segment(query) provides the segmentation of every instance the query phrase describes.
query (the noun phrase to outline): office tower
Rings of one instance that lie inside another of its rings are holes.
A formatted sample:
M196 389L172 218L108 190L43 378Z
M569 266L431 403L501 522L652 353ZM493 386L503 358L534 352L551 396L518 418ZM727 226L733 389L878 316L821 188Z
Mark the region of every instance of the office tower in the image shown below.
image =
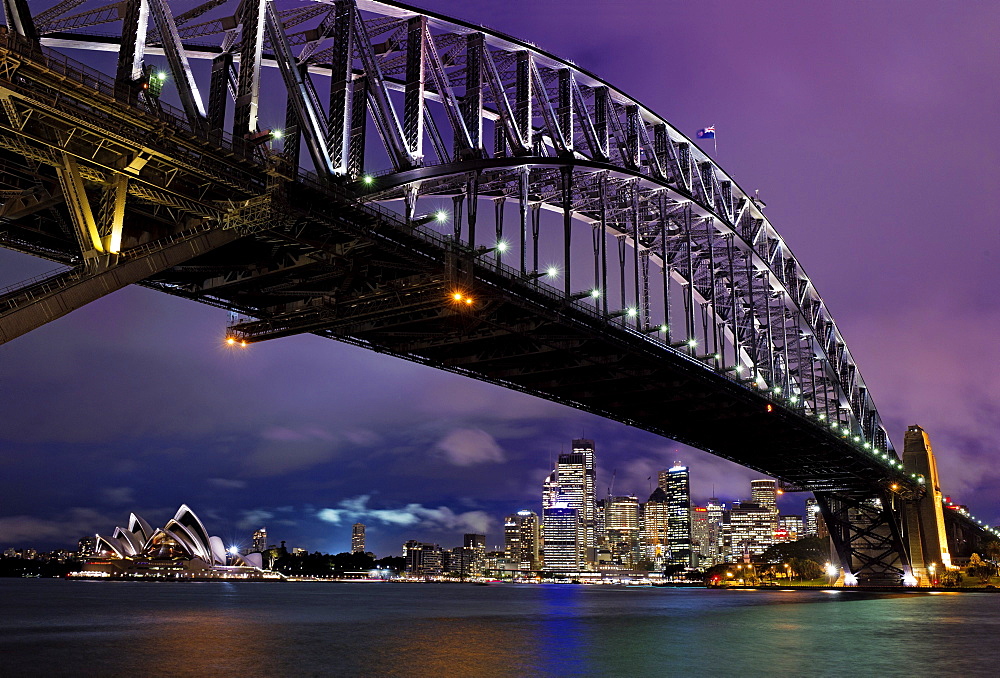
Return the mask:
M543 482L542 501L542 509L554 507L558 499L559 494L558 471L557 466L546 478Z
M714 546L711 533L709 516L707 507L691 507L691 519L693 566L698 567L711 562Z
M364 553L366 550L365 535L365 525L359 522L352 525L352 552L357 553Z
M484 573L486 548L485 545L485 535L468 533L464 535L464 543L463 547L468 563L463 562L462 574L470 576L480 576Z
M785 542L796 541L804 536L804 528L803 517L799 515L778 515L778 527L775 536L775 542Z
M658 474L659 486L666 493L669 510L668 539L670 564L689 566L692 562L689 470L675 461L675 466Z
M403 544L403 554L406 572L411 575L422 576L439 575L442 571L442 550L437 544L424 543L414 540L409 540Z
M768 508L777 514L777 498L778 492L777 485L777 481L765 479L751 480L751 502L763 507Z
M713 497L708 500L706 507L708 517L711 543L708 553L710 565L728 562L727 554L728 522L726 505L717 498Z
M662 569L667 563L669 557L668 528L670 511L667 495L661 487L657 487L650 496L644 507L644 515L642 537L644 557L652 562L656 569Z
M526 510L522 510L505 518L505 554L508 561L514 569L532 571L540 568L540 533L537 513Z
M734 505L730 512L730 523L732 551L735 560L747 560L752 556L761 554L774 543L774 532L775 516L769 507L761 506L753 502L740 502L739 506Z
M543 544L542 548L543 554L544 569L551 571L579 571L582 564L581 560L580 539L581 528L578 509L562 505L543 509Z
M572 452L560 454L555 469L545 480L543 486L543 510L556 507L576 509L580 524L578 546L580 550L580 560L586 563L588 555L597 545L597 525L595 447L592 440L577 439L572 441Z
M252 544L252 552L257 552L262 553L266 551L268 546L267 541L267 531L266 527L261 527L253 533Z
M820 512L820 508L817 501L813 496L805 500L805 536L818 536L818 524L822 519Z
M621 567L632 568L636 566L639 559L639 507L637 498L631 495L609 497L605 509L605 526L608 544L612 554L613 562Z
M779 493L777 486L777 481L768 479L751 480L751 502L756 504L771 511L772 515L771 525L772 543L774 539L778 528L778 518L777 497Z

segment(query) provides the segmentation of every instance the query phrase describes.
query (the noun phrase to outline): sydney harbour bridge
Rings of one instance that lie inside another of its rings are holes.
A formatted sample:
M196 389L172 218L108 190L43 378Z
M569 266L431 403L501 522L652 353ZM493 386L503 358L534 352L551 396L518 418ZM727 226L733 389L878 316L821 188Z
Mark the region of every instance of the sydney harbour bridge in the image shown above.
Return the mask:
M963 513L944 509L927 437L917 426L908 430L903 455L897 454L854 359L813 282L763 212L763 205L668 121L610 83L536 46L485 28L394 2L367 0L59 1L5 0L6 32L0 39L0 247L51 260L60 269L3 291L0 297L0 344L119 289L136 284L231 311L225 337L235 347L310 332L546 398L681 441L779 479L786 488L815 493L849 584L901 584L924 578L929 565L971 553L994 533Z

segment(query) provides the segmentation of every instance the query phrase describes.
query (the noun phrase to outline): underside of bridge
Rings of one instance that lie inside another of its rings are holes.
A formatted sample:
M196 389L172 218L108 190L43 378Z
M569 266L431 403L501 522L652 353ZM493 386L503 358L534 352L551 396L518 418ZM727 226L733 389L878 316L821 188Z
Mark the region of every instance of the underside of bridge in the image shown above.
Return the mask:
M5 0L8 30L0 50L0 246L60 263L64 268L0 295L0 344L133 282L233 312L228 338L246 344L303 333L316 334L539 396L678 440L780 479L791 489L816 492L844 568L860 583L897 584L912 575L904 504L925 494L923 478L898 460L847 346L811 282L754 200L668 123L596 77L525 43L390 2L331 0L279 8L274 2L210 0L175 16L166 0L134 0L69 16L74 0L38 14L38 28L22 0ZM107 22L120 22L116 77L108 78L42 45L106 49L107 35L75 35L72 30ZM277 132L257 127L263 63L277 66L287 90L280 102L286 123L283 147L274 149ZM540 270L539 246L551 229L560 237L559 287ZM208 107L203 107L189 59L212 58ZM373 153L364 141L369 127L382 139L387 167L379 176L364 173ZM420 199L452 205L444 225L418 209ZM168 71L184 110L172 108L157 96ZM330 77L330 103L324 110L311 79L316 72ZM161 78L142 59L150 45L169 62ZM186 36L220 34L219 47L187 44ZM580 240L593 244L593 256L579 258ZM583 270L594 274L583 289L573 289ZM204 23L185 25L213 10L223 14ZM562 217L554 228L539 216L544 212ZM223 132L230 100L233 135ZM299 150L308 151L312 170L303 169ZM501 255L509 242L513 250L509 266ZM425 138L438 159L422 153Z

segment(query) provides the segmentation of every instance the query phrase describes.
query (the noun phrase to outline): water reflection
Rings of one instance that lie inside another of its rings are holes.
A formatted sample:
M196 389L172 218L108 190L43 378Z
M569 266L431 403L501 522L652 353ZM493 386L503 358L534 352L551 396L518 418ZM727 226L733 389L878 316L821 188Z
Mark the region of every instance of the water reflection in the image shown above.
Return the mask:
M898 596L811 592L742 592L566 586L361 585L90 583L0 580L0 675L200 676L222 672L233 675L356 676L431 676L438 678L473 676L679 675L911 675L913 650L919 647L921 672L992 675L1000 660L1000 644L982 640L1000 637L1000 621L994 613L999 599L994 595ZM951 633L961 622L969 632Z

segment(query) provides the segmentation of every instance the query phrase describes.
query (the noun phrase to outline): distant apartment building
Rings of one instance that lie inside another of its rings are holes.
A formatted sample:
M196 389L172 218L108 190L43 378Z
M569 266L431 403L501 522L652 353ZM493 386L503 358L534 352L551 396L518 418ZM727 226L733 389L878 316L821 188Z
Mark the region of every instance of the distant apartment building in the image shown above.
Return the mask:
M357 553L364 553L366 550L366 527L363 523L357 522L352 527L352 552Z

